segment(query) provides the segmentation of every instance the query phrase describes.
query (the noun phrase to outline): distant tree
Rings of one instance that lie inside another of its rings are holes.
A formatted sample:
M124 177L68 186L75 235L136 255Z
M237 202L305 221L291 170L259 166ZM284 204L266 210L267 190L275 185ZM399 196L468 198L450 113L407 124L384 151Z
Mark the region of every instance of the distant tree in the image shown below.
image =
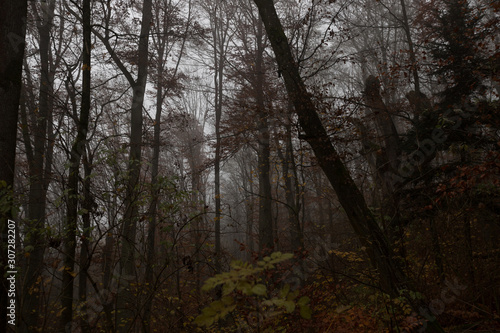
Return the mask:
M458 0L444 0L435 4L431 11L434 21L428 22L432 30L428 46L435 62L434 74L438 76L445 89L442 93L442 106L447 107L463 103L463 99L468 97L471 93L480 88L481 78L477 70L481 62L485 60L478 48L478 43L482 42L486 36L479 26L481 14L473 11L468 1Z
M231 19L235 14L236 9L232 1L225 1L217 0L213 2L201 4L208 16L210 25L211 38L208 42L211 48L211 66L213 69L213 80L214 90L213 101L209 102L213 105L215 116L215 136L214 171L214 187L215 215L214 219L215 257L215 272L221 272L221 223L222 215L221 180L222 143L221 126L224 98L224 90L225 72L227 65L227 56L228 48L232 38L232 33L230 27Z
M160 175L159 170L161 142L160 143L161 132L162 114L165 110L164 105L165 101L168 97L178 95L180 91L181 74L179 69L181 61L184 55L185 46L192 29L192 13L191 2L187 2L187 16L185 20L180 16L182 2L172 2L154 1L153 5L152 34L153 53L150 60L155 66L151 67L152 80L156 85L156 110L153 128L153 139L152 146L153 150L151 172L151 202L148 209L148 216L149 220L146 253L145 284L149 286L156 285L155 276L156 246L158 215L159 180ZM153 289L146 299L142 318L145 331L150 331L151 311L155 292ZM168 57L174 57L175 47L179 48L173 68L168 67Z
M266 52L267 40L262 22L255 8L251 2L243 0L239 6L240 15L235 19L235 43L242 46L234 49L232 57L234 61L230 69L231 76L241 91L236 96L236 114L231 116L241 121L242 117L247 127L252 128L256 139L258 185L258 201L259 251L263 253L272 251L275 246L275 240L276 232L273 221L273 212L272 205L273 199L271 181L271 143L270 124L273 118L273 101L271 95L274 90L269 79L270 65ZM242 114L253 115L250 119L244 118Z

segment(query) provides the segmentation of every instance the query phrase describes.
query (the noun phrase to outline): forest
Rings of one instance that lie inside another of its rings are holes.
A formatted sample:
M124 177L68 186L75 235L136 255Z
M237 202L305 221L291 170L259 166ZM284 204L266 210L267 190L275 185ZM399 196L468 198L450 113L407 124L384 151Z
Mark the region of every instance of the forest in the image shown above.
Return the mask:
M2 232L0 310L0 332L293 332L500 332L500 2L491 0L0 0L0 216Z

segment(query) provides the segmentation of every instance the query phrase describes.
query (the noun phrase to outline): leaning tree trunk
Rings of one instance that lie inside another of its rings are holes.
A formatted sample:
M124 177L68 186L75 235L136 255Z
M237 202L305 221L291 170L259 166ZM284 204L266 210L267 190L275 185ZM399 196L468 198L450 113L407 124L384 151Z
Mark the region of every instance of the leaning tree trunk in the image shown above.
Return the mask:
M280 73L282 74L289 97L292 101L298 116L300 125L305 133L305 138L312 148L320 166L326 175L337 194L340 203L344 209L354 230L362 244L365 248L373 266L379 271L382 290L393 296L399 296L401 292L412 288L409 280L399 265L394 261L392 253L383 234L371 212L368 208L361 192L360 192L331 142L319 117L311 96L307 91L304 83L299 73L298 67L293 57L287 40L272 1L266 0L254 0L258 8L263 21L277 61ZM429 331L444 332L435 319L430 319ZM417 303L413 307L418 308Z

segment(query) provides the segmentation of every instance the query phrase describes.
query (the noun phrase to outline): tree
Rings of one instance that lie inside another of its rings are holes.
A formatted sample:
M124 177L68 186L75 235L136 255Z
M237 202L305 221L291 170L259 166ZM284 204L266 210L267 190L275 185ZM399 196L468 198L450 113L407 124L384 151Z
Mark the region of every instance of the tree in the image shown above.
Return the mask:
M29 105L33 121L33 138L30 137L24 107L21 112L23 127L23 137L28 163L29 174L28 217L26 235L24 243L27 254L24 276L23 291L32 291L31 298L24 295L21 312L21 329L32 329L38 325L40 300L39 285L41 281L44 254L47 247L46 226L46 199L52 167L53 153L53 146L51 141L55 139L52 121L53 117L54 95L53 84L54 80L56 59L52 58L51 43L51 32L53 25L55 6L55 0L41 4L39 8L33 3L32 10L36 19L36 28L38 35L40 63L40 76L38 100L38 106L35 101L35 95L32 91L28 92L32 101ZM29 71L29 67L25 65L25 70ZM32 90L31 85L26 90ZM28 71L28 80L30 75Z
M158 1L154 3L155 15L153 20L154 26L154 33L152 37L155 53L152 57L156 62L155 74L156 88L156 112L154 122L152 167L151 174L151 201L148 212L149 220L147 243L147 259L145 275L145 284L151 286L155 283L154 279L156 256L155 257L157 232L159 186L158 181L159 175L160 141L163 106L165 99L171 95L177 95L180 78L179 67L184 54L185 46L191 31L191 2L188 3L188 15L185 22L179 17L180 2L176 4L172 2L164 3ZM146 300L142 318L146 331L150 331L151 310L154 297L153 290ZM173 56L173 51L176 46L180 48L173 71L168 71L168 57Z
M22 82L22 69L24 53L26 26L27 0L14 1L2 0L0 4L0 100L2 119L0 126L0 162L2 166L0 170L0 194L2 198L1 202L0 219L1 235L7 234L7 220L14 216L14 208L13 193L18 116ZM7 280L3 277L0 289L0 331L7 331ZM7 262L6 240L2 239L0 259L0 276L5 277Z
M77 125L77 132L75 140L71 148L69 161L70 161L68 184L68 197L66 223L64 238L64 268L63 272L61 301L63 309L60 320L60 329L71 332L73 319L73 296L75 271L76 251L76 243L78 215L79 189L79 176L80 162L85 150L90 115L91 103L91 11L90 0L83 0L82 9L83 39L82 62L82 72L83 70L81 110Z
M263 254L272 252L275 245L275 232L273 224L271 173L271 147L270 122L273 117L273 102L270 96L272 89L268 78L269 68L266 53L267 42L262 22L251 3L243 0L239 5L240 9L235 23L236 27L235 36L240 38L234 42L242 45L236 48L234 57L238 57L235 62L242 65L231 64L232 75L243 94L237 95L239 105L245 108L238 108L237 113L233 117L241 118L241 114L248 114L255 115L255 122L247 125L255 129L257 145L257 169L259 185L258 190L258 205L259 251Z
M213 50L212 61L214 72L213 80L214 86L214 98L213 102L215 114L215 142L214 173L215 218L214 216L215 260L215 272L221 272L221 221L222 217L221 192L220 186L221 182L222 139L221 138L221 125L224 97L224 73L226 66L227 59L226 58L228 46L232 38L229 24L231 16L234 15L234 8L231 2L226 2L218 0L209 5L204 5L210 20L211 38L211 46Z
M376 221L366 204L364 198L352 179L331 142L319 118L312 99L301 78L273 3L265 0L255 0L275 54L279 69L283 76L289 97L293 103L306 139L311 146L320 165L337 194L340 202L361 242L365 247L373 266L379 270L382 289L390 295L396 296L405 290L413 289L408 279L397 262L393 259L391 250ZM442 332L441 328L433 318L429 318L431 331ZM414 306L416 311L418 306Z
M94 28L93 32L103 44L113 60L124 76L132 89L132 99L130 113L131 117L130 124L130 147L128 159L127 180L126 193L124 202L125 210L123 221L120 266L120 280L123 285L120 289L117 306L117 320L120 324L120 331L126 332L133 326L136 316L133 310L135 301L131 291L135 274L135 263L137 224L139 217L139 205L138 200L142 162L142 142L143 108L148 71L149 59L148 51L152 16L152 0L145 0L142 4L142 13L136 58L137 70L137 77L135 78L114 49L111 41L114 37L110 26L111 18L111 3L103 4L107 10L104 25L104 34Z

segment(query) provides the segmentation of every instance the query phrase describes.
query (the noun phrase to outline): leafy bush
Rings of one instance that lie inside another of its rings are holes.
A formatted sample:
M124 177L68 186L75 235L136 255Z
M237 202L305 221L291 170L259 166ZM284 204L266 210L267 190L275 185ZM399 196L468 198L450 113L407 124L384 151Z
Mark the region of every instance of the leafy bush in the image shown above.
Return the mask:
M212 302L202 310L201 314L194 321L199 326L210 327L233 312L244 313L249 313L244 320L239 315L239 325L252 326L256 314L259 327L270 323L272 319L286 313L290 314L297 310L302 318L310 319L312 313L309 305L310 299L305 296L298 298L299 290L291 291L290 284L285 284L280 288L271 291L269 279L265 279L268 271L276 269L276 264L292 258L294 254L284 254L277 252L265 257L262 261L258 261L256 267L248 262L236 261L232 262L230 271L219 274L207 280L201 290L208 291L222 287L222 297Z

